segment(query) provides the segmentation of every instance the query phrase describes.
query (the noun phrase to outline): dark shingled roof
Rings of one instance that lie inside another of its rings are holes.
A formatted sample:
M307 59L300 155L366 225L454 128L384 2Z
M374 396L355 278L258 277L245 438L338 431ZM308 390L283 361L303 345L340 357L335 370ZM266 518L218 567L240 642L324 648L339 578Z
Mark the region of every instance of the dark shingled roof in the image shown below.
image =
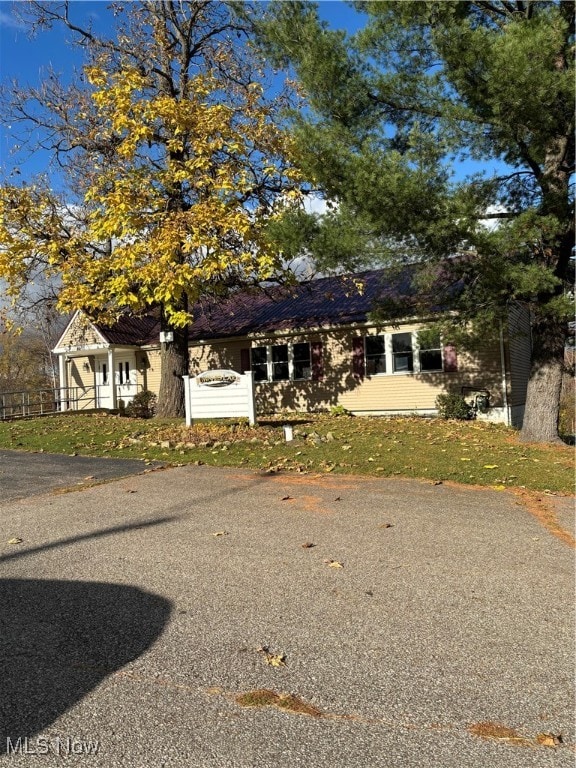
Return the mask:
M232 337L240 337L255 333L344 325L365 322L376 300L388 296L407 296L410 292L412 270L406 269L392 277L389 271L372 270L349 276L335 276L318 279L288 287L273 287L265 291L241 291L222 301L202 301L192 309L194 319L190 327L190 341ZM138 345L158 342L160 325L156 314L139 317L124 316L112 327L97 326L110 343Z
M106 338L109 343L116 345L140 345L153 342L158 340L160 324L158 318L153 315L138 316L124 315L113 326L107 326L100 324L96 325L101 334Z

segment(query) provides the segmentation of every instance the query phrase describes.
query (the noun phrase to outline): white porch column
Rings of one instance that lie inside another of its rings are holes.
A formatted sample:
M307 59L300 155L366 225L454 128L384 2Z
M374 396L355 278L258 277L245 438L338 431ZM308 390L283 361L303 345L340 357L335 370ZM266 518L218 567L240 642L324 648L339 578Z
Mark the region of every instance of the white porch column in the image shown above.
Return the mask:
M108 359L109 381L109 400L111 409L116 409L117 405L117 392L115 380L116 374L114 367L114 352L113 348L108 348Z
M68 405L67 401L68 397L68 383L67 368L66 355L62 353L58 355L59 373L60 410L64 411L68 409Z

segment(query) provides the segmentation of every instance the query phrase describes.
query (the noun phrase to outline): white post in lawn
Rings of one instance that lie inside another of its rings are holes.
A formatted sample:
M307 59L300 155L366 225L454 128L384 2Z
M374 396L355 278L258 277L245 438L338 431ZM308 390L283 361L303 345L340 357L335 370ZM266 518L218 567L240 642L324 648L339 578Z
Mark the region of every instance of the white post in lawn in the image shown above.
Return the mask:
M185 405L185 410L186 426L191 426L192 421L191 414L190 391L190 376L188 375L183 376L184 383Z

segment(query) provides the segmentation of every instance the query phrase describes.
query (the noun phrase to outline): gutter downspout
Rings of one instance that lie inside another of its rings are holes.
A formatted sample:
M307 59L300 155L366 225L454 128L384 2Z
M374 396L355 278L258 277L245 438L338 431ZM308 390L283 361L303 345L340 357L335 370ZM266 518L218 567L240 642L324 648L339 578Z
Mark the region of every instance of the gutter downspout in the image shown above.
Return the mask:
M508 401L507 384L508 386L506 371L503 326L501 321L499 334L502 380L503 403L505 414L505 422L507 426L511 426L511 420Z

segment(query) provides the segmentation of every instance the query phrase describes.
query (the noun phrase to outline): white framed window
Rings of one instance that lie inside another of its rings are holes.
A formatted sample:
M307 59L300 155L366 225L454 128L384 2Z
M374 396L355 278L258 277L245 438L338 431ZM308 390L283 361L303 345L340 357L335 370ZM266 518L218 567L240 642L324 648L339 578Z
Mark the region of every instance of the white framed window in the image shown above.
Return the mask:
M280 344L278 345L272 345L271 348L272 365L271 376L272 381L281 381L290 379L289 355L288 346L287 344Z
M395 373L408 373L414 371L413 356L413 346L412 333L408 332L402 333L395 333L391 335L392 343L392 371Z
M292 376L293 380L306 380L312 378L312 370L311 347L310 343L306 342L296 343L292 345L292 361L293 367Z
M443 352L439 330L431 329L429 330L425 329L417 333L418 351L419 366L421 371L443 371Z
M407 332L397 332L375 335L367 335L363 338L364 354L363 362L364 368L360 374L370 376L419 373L420 372L444 371L444 361L443 348L439 332L433 329L425 329L421 331Z
M255 382L272 381L308 380L312 378L312 367L311 346L309 342L287 343L255 347L251 348L251 368L254 373Z
M384 335L365 336L365 355L366 375L372 375L380 374L386 372L386 340Z
M251 353L251 367L254 374L254 379L256 382L261 381L268 381L268 348L264 346L265 347L260 347L252 348Z

